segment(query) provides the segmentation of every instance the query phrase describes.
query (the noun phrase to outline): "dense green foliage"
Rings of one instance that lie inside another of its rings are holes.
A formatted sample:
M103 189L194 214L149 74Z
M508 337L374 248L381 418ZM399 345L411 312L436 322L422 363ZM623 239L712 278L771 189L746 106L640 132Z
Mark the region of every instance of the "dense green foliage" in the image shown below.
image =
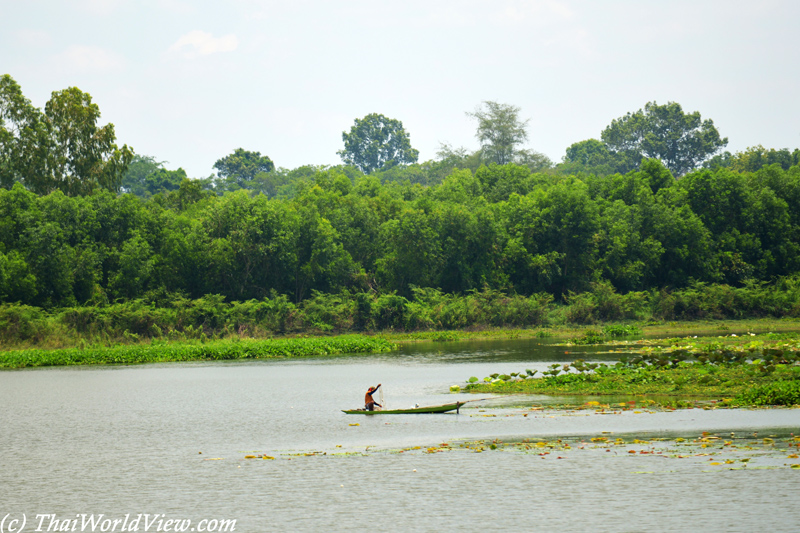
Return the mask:
M736 282L791 273L797 266L796 220L787 207L797 189L797 172L774 171L761 177L780 182L779 193L751 178L723 171L699 173L684 180L662 203L651 192L648 176L642 173L600 181L555 180L534 185L517 181L542 179L514 166L487 168L473 175L454 173L441 186L427 190L383 187L361 178L354 185L346 175L333 171L319 173L298 197L288 201L238 195L206 199L178 211L166 200L144 204L132 198L100 194L74 199L57 194L40 198L20 188L0 192L5 256L16 252L25 275L35 278L37 298L18 300L37 306L87 301L98 288L113 297L140 298L150 289L179 290L194 298L217 292L231 299L263 298L272 290L301 299L312 289L328 292L369 282L375 276L384 289L409 295L411 285L440 287L449 293L488 286L530 293L545 291L560 293L585 288L595 271L628 291L658 284L682 285L693 279ZM507 197L497 194L511 177L519 188ZM464 186L486 191L484 198L472 196ZM519 195L527 187L535 194ZM639 226L648 233L630 231Z
M159 193L149 200L102 191L72 198L58 191L42 197L18 185L0 191L0 300L47 308L139 299L154 301L221 295L229 302L285 296L297 304L315 293L372 293L412 298L415 287L436 288L451 296L486 290L527 297L545 292L560 301L578 303L582 294L603 285L633 300L645 298L638 294L719 284L756 290L759 284L799 273L800 261L800 167L767 166L751 174L724 169L694 171L677 182L657 160L648 160L639 171L607 176L560 176L533 172L516 164L481 166L475 172L453 169L439 185L424 186L367 176L349 167L312 171L293 180L291 194L270 198L243 190L221 196L208 194L184 179L176 190ZM675 314L685 316L688 303L664 297L660 305L675 307Z
M580 344L606 343L610 338L639 334L641 329L629 321L653 326L665 321L731 319L754 316L771 317L800 317L800 283L793 277L774 285L736 288L722 285L699 285L669 293L662 292L618 294L607 284L596 284L594 291L572 295L568 303L556 303L550 295L540 293L528 297L487 290L458 296L431 289L415 289L410 299L398 295L369 292L325 294L320 292L297 304L284 295L227 303L222 295L210 295L194 300L178 297L156 300L135 299L131 301L58 308L47 311L37 307L14 304L0 305L0 344L6 347L44 346L61 347L120 342L127 343L155 339L168 341L236 337L263 338L285 334L391 330L419 336L416 332L441 331L428 339L451 340L460 337L453 330L483 331L488 328L497 333L497 328L541 328L624 320L628 324L606 324L601 331L592 328L572 342ZM546 335L548 331L537 329L537 336Z
M73 87L53 93L43 112L33 107L10 76L0 78L0 304L24 314L34 308L62 316L66 309L79 309L96 318L113 309L136 314L147 308L172 317L211 301L218 309L248 309L247 327L266 331L404 329L537 325L553 322L591 323L603 320L797 315L800 266L800 153L758 147L706 161L707 168L691 171L725 144L711 122L672 103L662 106L652 103L613 122L602 134L603 142L592 139L571 145L563 163L555 167L544 155L522 148L528 128L517 107L486 101L470 115L477 120L478 152L443 145L438 160L420 163L400 120L369 114L343 134L345 166L278 169L269 157L240 148L215 162L216 176L191 181L182 169L167 170L159 160L116 147L113 124L98 127L99 111L89 95ZM158 327L180 331L184 323L168 318ZM228 318L211 329L239 323ZM186 325L210 327L191 320Z
M738 398L743 404L748 405L765 406L770 405L788 405L786 406L800 405L800 381L781 381L773 383L763 384L753 387L748 387L740 394Z

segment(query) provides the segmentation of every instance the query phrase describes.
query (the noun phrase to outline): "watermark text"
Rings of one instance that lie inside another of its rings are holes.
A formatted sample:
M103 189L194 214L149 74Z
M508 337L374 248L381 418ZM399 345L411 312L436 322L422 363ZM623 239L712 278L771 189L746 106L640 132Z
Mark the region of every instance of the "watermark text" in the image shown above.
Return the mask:
M0 517L0 533L20 533L24 531L37 532L182 532L236 532L236 519L203 519L196 522L187 518L171 518L164 514L130 513L115 518L104 514L79 514L62 516L50 513L29 516L23 513L14 514L8 513Z

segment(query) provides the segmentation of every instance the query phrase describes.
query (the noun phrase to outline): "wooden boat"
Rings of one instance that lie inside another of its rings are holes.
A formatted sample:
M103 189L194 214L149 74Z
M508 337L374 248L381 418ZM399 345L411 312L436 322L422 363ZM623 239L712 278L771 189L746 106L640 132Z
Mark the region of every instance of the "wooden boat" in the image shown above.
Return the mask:
M343 410L344 413L349 414L375 415L378 414L420 414L443 413L454 411L458 412L461 406L468 402L465 401L433 406L427 406L402 409L380 410L369 411L363 408L351 410Z

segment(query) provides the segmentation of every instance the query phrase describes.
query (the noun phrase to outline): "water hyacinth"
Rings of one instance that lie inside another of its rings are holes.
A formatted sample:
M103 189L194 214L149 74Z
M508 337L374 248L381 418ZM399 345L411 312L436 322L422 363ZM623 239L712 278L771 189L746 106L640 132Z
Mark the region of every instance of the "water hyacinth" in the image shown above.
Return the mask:
M41 366L99 364L134 364L163 362L206 360L262 359L266 358L322 356L351 353L377 353L391 350L396 346L383 338L358 335L348 335L335 337L293 338L262 340L223 341L191 344L150 344L58 350L23 350L0 353L0 368L17 368Z

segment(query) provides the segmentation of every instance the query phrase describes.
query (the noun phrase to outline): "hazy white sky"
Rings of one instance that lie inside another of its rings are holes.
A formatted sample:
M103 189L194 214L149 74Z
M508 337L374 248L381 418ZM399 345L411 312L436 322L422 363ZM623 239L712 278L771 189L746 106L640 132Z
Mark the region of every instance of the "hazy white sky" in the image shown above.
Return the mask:
M613 120L652 101L673 101L714 121L732 152L760 143L768 148L800 148L800 48L796 31L800 13L799 0L585 0L329 0L260 1L256 0L0 0L0 74L9 73L35 105L43 108L51 92L75 85L91 95L102 111L101 123L114 122L118 141L200 178L211 174L214 161L240 147L269 155L278 166L292 168L306 164L338 164L342 130L349 130L354 120L374 111L402 121L421 160L433 159L441 142L477 149L474 120L464 115L486 99L516 105L530 122L530 146L559 162L571 143L595 137Z

